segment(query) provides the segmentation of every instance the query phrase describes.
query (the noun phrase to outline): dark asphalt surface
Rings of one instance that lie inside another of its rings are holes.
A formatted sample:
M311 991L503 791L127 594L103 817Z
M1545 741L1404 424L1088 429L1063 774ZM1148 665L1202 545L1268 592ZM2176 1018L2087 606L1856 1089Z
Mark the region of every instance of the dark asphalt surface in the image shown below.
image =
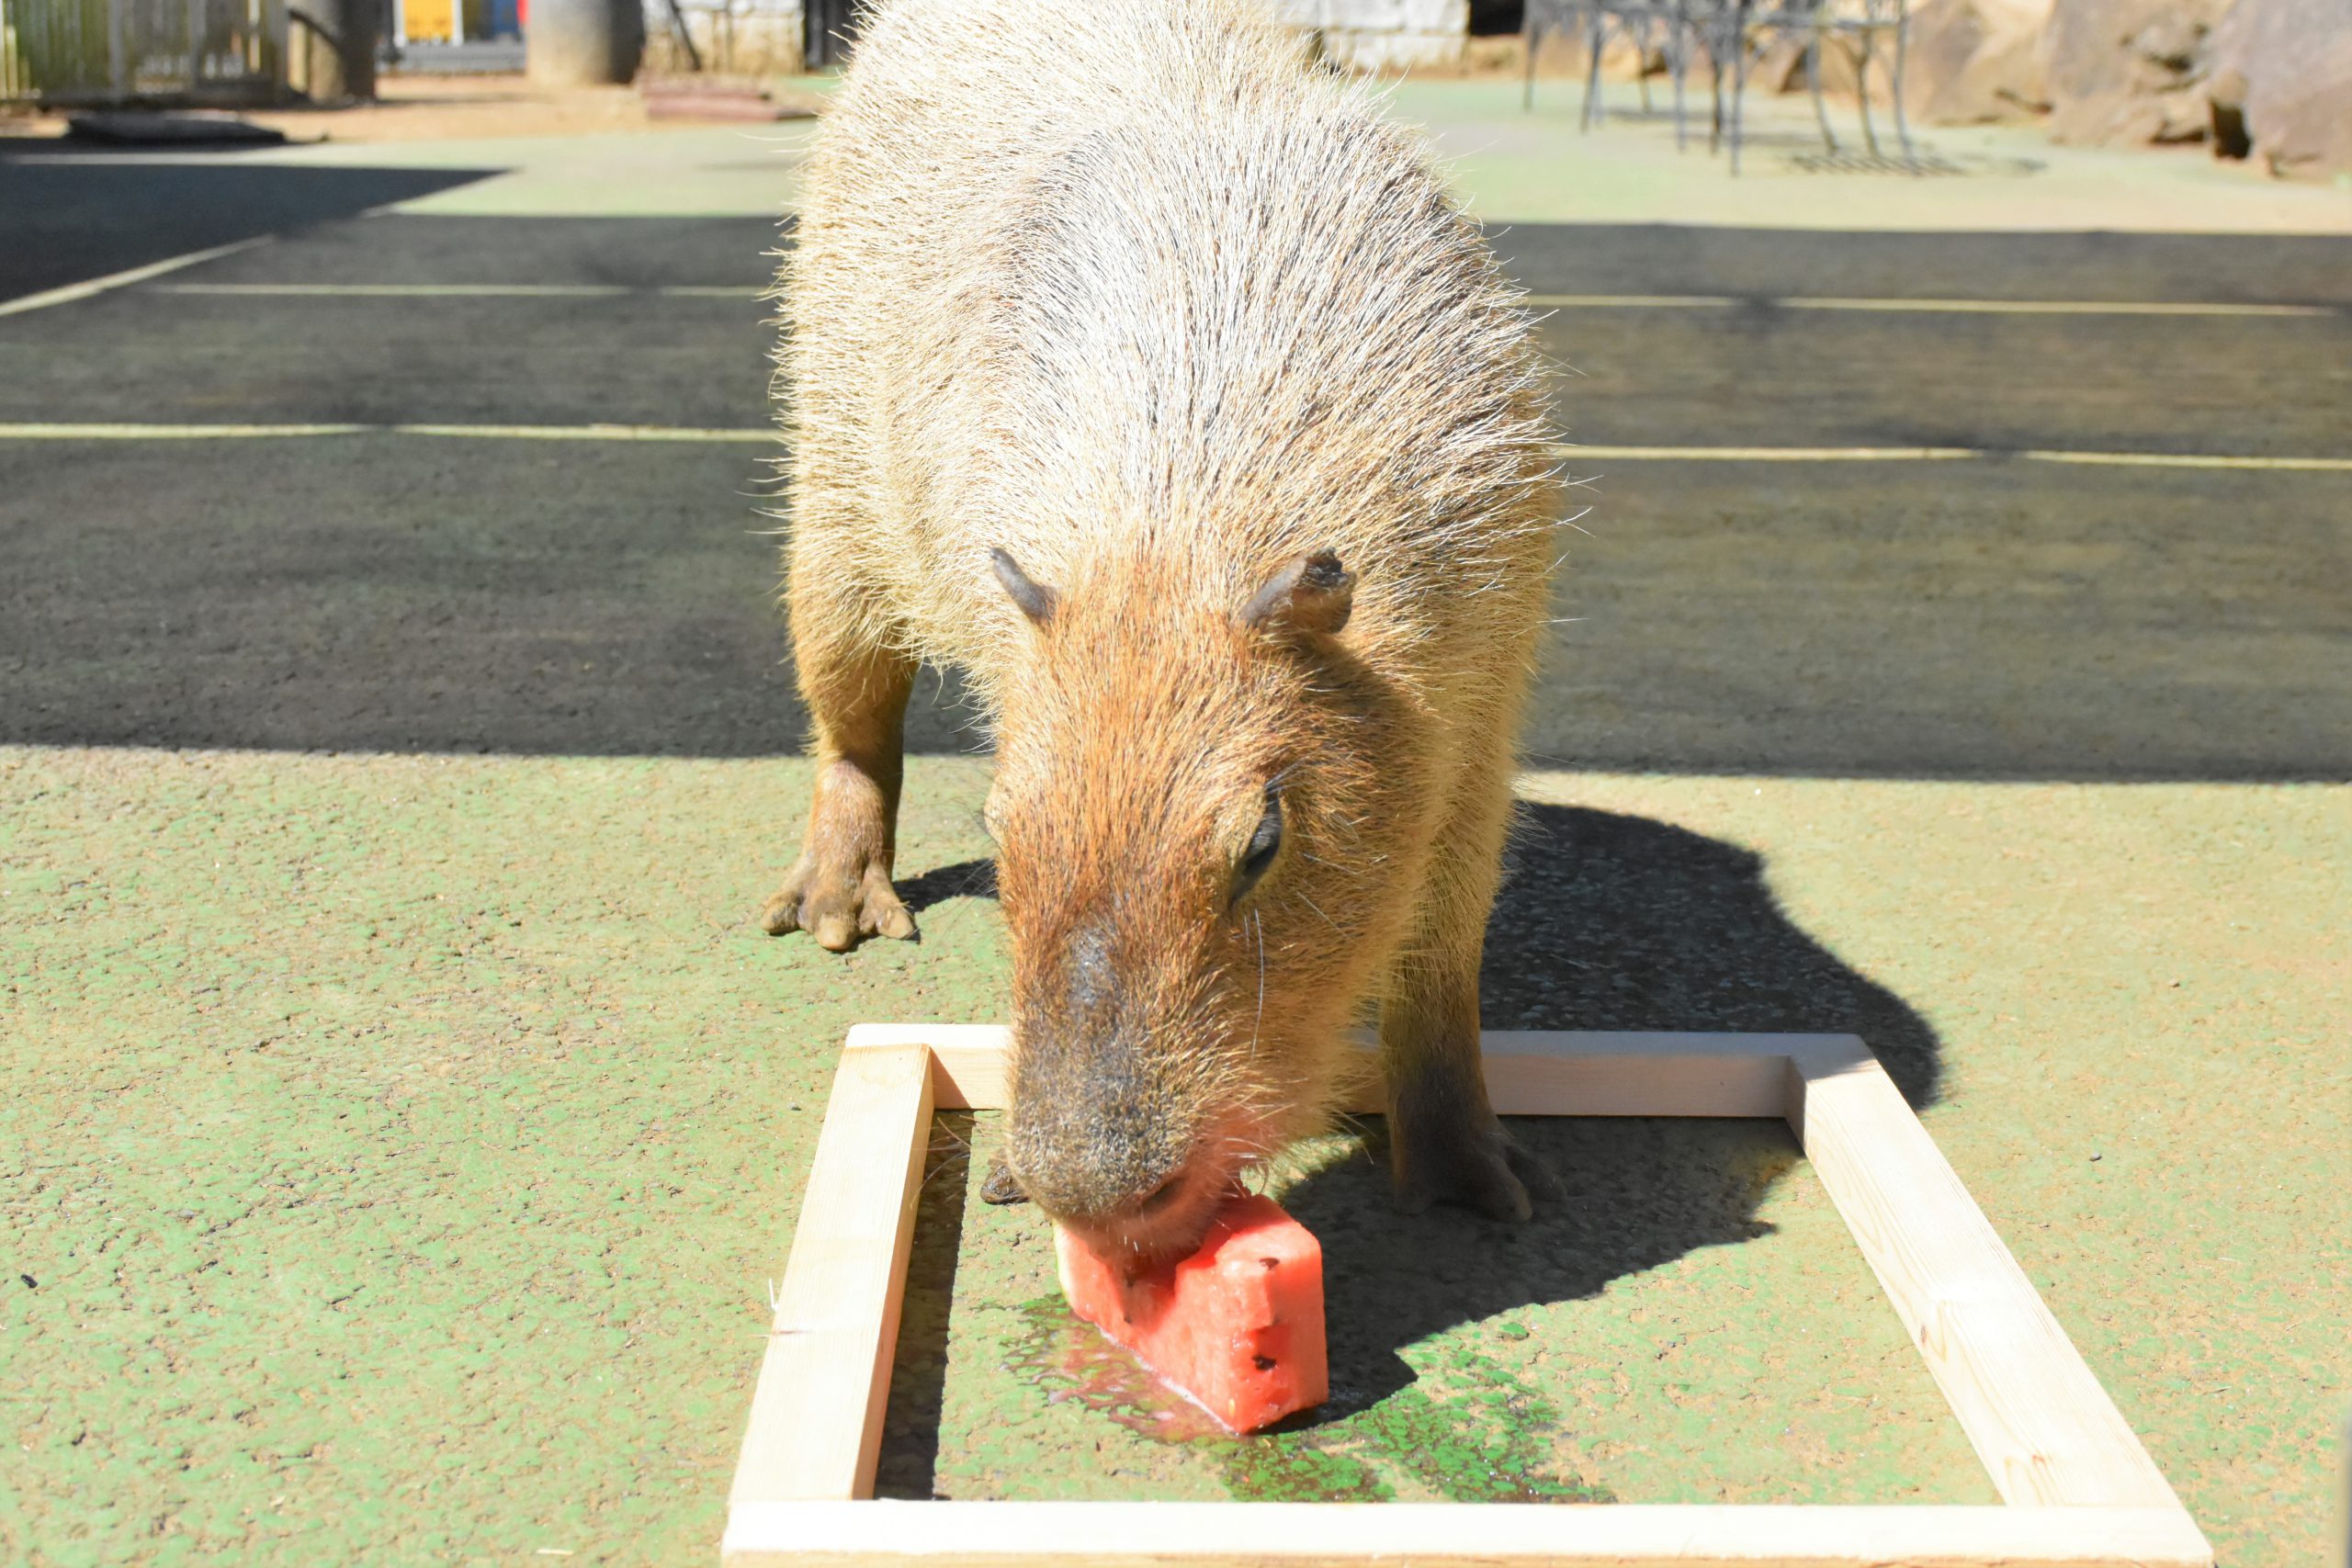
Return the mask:
M2317 318L2154 318L2004 316L1803 310L1758 308L1562 310L1544 321L1546 350L1566 367L1560 400L1569 438L1603 446L1952 446L2290 456L2343 451L2352 400L2352 313ZM0 341L0 421L631 423L738 427L761 423L767 381L765 304L753 298L214 297L134 288L15 320ZM297 244L203 272L253 274L280 258L305 263ZM379 232L410 220L379 218L356 226ZM109 345L104 355L83 352L93 337Z
M1595 508L1567 542L1559 637L1528 737L1535 757L1586 768L1936 777L2279 779L2352 777L2352 473L2071 467L1999 458L1947 465L1576 460ZM314 440L0 442L0 742L747 755L794 750L802 733L775 613L763 446L477 440L372 434ZM775 231L758 220L543 220L356 215L442 176L383 171L59 165L0 158L0 298L266 231L277 241L162 283L605 284L646 291L607 299L310 298L185 294L148 286L0 320L0 422L630 423L745 429L766 421L766 306L753 298L678 298L655 288L762 285ZM1563 310L1547 321L1570 437L1589 446L1923 446L2352 457L2352 310L2299 319L1804 311L1757 303L1730 310ZM1869 234L1517 226L1498 238L1517 276L1537 292L2352 303L2352 242L2271 237ZM966 750L953 688L926 688L910 739L922 750Z
M0 301L262 235L301 230L480 179L492 171L318 168L235 164L155 164L92 154L81 148L61 157L52 142L0 137Z

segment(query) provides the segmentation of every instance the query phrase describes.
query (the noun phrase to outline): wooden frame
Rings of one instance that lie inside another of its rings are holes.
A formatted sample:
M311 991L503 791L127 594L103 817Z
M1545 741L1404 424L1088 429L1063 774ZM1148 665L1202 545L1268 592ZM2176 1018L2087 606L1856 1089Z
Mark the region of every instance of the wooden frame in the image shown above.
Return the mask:
M894 1501L871 1498L916 1205L933 1110L1003 1106L1007 1032L970 1025L860 1026L851 1032L826 1111L732 1488L722 1551L727 1568L1004 1568L1030 1564L1358 1566L1377 1560L1435 1568L1697 1564L1883 1565L2211 1568L2211 1548L1862 1040L1848 1034L1487 1032L1489 1092L1501 1114L1785 1117L1992 1477L2002 1506L1732 1506Z

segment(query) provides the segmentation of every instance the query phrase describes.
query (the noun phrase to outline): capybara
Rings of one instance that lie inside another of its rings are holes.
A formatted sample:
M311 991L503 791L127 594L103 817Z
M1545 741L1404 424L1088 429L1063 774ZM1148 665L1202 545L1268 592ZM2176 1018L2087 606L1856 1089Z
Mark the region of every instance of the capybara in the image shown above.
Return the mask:
M1393 1178L1408 1209L1440 1199L1523 1218L1541 1171L1504 1137L1479 1071L1477 972L1510 810L1514 737L1546 609L1556 490L1544 410L1546 378L1518 298L1417 141L1238 0L889 0L876 8L809 159L796 241L785 265L779 386L789 439L787 610L818 771L802 852L763 920L836 950L915 930L891 883L904 708L920 662L960 667L994 725L997 769L985 813L1013 957L1014 1036L1005 1159L1023 1192L1095 1242L1158 1255L1189 1247L1241 1170L1326 1121L1350 1024L1375 1017L1388 1086Z

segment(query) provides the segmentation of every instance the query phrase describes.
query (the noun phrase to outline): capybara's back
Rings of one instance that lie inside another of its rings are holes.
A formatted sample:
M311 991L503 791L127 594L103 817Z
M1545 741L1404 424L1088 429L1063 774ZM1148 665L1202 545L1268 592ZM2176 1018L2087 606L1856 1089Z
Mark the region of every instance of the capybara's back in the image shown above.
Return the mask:
M999 770L989 812L1015 955L1016 1042L1010 1177L1062 1219L1155 1248L1193 1231L1240 1167L1317 1123L1330 1098L1343 1025L1377 1010L1391 1082L1395 1159L1404 1193L1524 1213L1526 1168L1488 1112L1477 1069L1476 972L1509 806L1512 739L1544 612L1555 491L1530 331L1475 229L1450 203L1416 142L1238 0L896 0L875 13L812 157L786 282L791 623L820 768L805 851L767 920L835 948L913 928L889 885L905 693L920 660L961 666L997 722Z

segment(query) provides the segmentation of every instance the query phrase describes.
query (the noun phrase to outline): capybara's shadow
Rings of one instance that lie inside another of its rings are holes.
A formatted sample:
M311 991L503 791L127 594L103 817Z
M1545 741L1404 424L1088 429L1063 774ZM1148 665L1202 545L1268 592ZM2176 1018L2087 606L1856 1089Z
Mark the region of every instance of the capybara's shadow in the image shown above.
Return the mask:
M929 908L952 897L996 897L996 867L993 860L982 859L961 862L926 871L913 876L895 879L894 887L908 910L918 915Z
M1851 1032L1868 1040L1913 1104L1932 1100L1939 1077L1939 1044L1930 1028L1897 997L1848 967L1787 918L1764 883L1762 860L1748 851L1648 818L1540 804L1524 807L1508 879L1489 924L1480 1000L1487 1028ZM1289 1189L1284 1204L1321 1239L1329 1298L1351 1305L1329 1319L1334 1418L1374 1403L1413 1379L1398 1350L1446 1327L1524 1306L1590 1295L1615 1279L1703 1247L1747 1240L1767 1229L1753 1217L1762 1192L1799 1157L1784 1123L1636 1118L1513 1119L1509 1127L1561 1177L1567 1201L1541 1206L1531 1223L1510 1227L1452 1208L1404 1216L1390 1205L1378 1118L1366 1122L1371 1155L1322 1169Z

